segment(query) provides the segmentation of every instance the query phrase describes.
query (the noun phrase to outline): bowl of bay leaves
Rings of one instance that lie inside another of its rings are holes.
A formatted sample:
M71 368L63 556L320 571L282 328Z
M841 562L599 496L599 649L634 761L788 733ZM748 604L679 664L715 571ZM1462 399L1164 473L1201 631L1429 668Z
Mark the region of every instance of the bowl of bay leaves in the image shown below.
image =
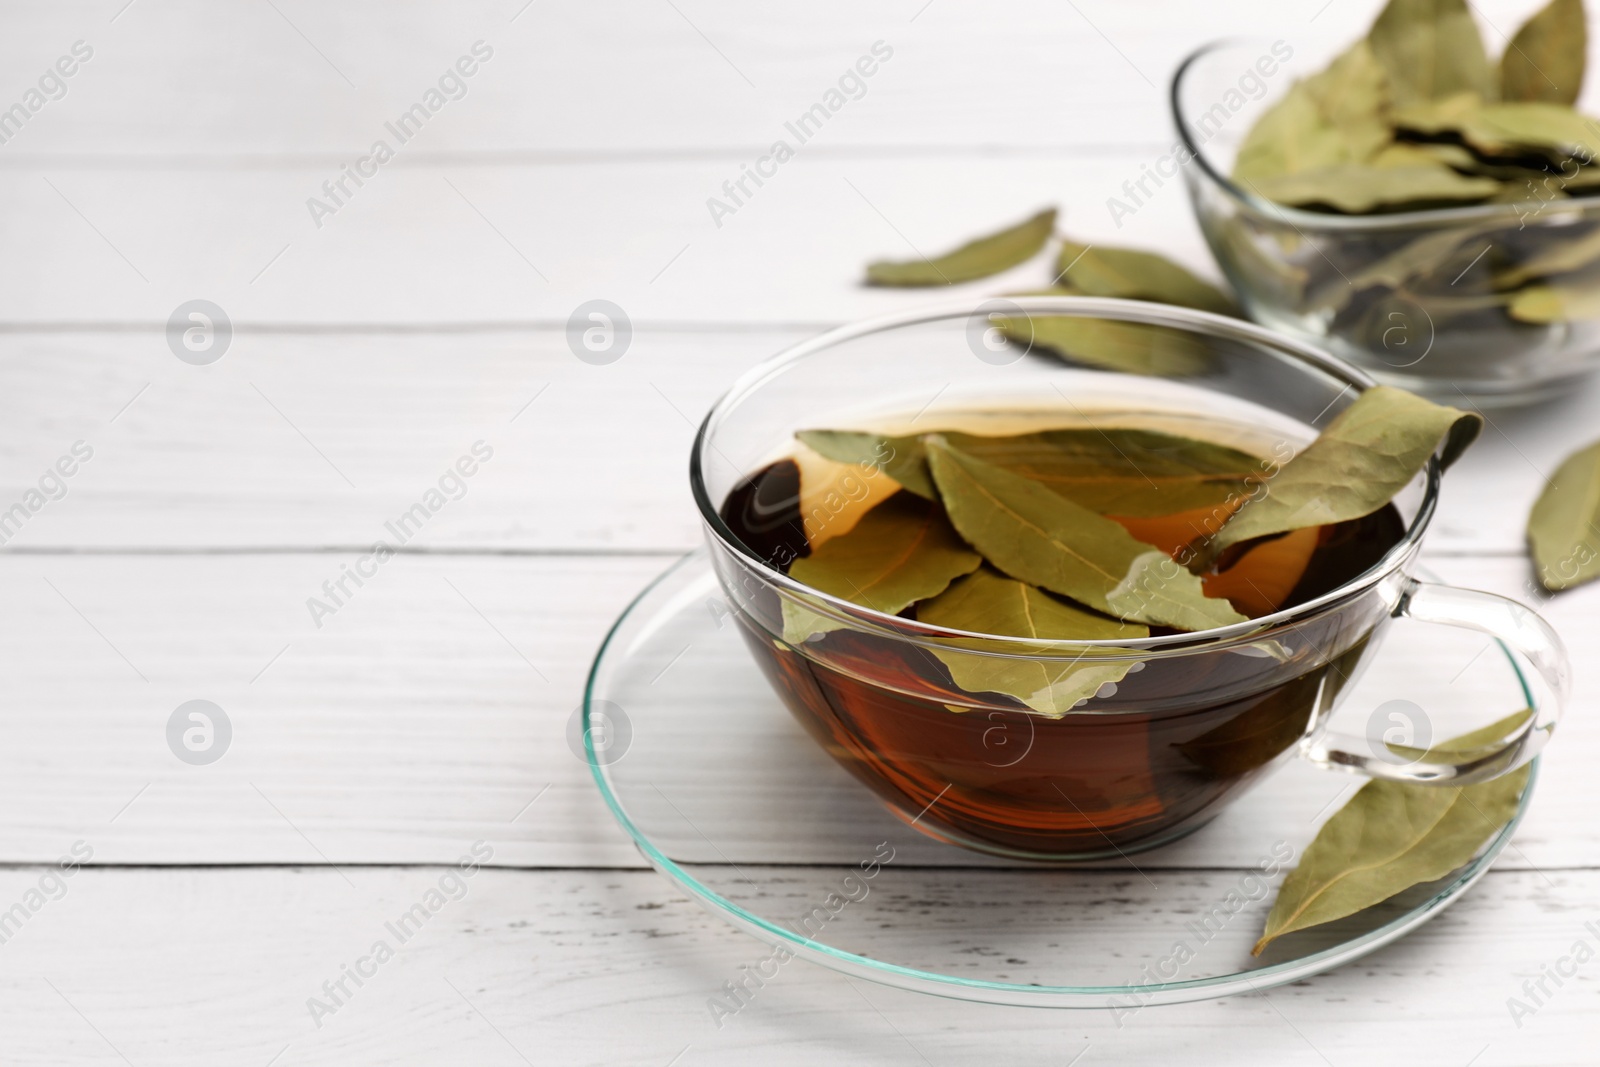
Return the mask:
M896 315L826 333L754 368L715 404L699 430L691 458L691 485L729 612L767 680L811 738L918 831L996 855L1055 862L1111 857L1169 842L1203 825L1256 782L1298 755L1321 767L1425 786L1509 783L1487 806L1516 808L1518 772L1549 737L1562 703L1568 664L1559 638L1536 613L1503 597L1420 581L1413 572L1445 469L1479 432L1482 418L1387 386L1312 346L1231 317L1166 305L1101 297L1021 296ZM1411 749L1329 724L1341 692L1362 672L1397 617L1489 633L1527 660L1542 691L1528 709L1491 723L1435 723L1439 743ZM1183 354L1160 376L1106 369L1115 350Z
M1484 405L1525 403L1547 397L1600 365L1600 122L1574 109L1584 74L1587 33L1582 0L1553 0L1518 29L1497 62L1489 58L1466 0L1391 0L1367 33L1319 70L1284 40L1232 41L1204 47L1185 61L1174 78L1171 97L1186 185L1206 239L1253 320L1317 344L1366 368L1379 379L1438 399Z

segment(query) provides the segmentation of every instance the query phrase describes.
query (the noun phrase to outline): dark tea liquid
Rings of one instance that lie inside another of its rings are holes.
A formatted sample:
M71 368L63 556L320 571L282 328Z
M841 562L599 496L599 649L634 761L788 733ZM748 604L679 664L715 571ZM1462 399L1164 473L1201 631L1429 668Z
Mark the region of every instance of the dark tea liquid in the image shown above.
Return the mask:
M781 641L776 593L768 589L739 611L743 635L773 686L806 729L833 757L926 833L988 851L1035 858L1093 858L1169 841L1207 822L1227 795L1244 788L1301 739L1310 722L1356 674L1383 610L1376 605L1336 610L1295 630L1287 663L1254 649L1153 657L1080 709L1058 720L1038 715L1004 694L968 694L956 685L941 662L915 645L856 631L836 630L811 640L804 655ZM1252 618L1305 603L1347 583L1373 567L1404 536L1404 523L1392 505L1364 519L1283 535L1226 558L1206 580L1207 595L1223 595ZM810 552L801 505L800 467L784 459L741 481L724 500L721 517L750 554L781 570ZM1195 514L1118 520L1143 541L1173 550L1193 537Z

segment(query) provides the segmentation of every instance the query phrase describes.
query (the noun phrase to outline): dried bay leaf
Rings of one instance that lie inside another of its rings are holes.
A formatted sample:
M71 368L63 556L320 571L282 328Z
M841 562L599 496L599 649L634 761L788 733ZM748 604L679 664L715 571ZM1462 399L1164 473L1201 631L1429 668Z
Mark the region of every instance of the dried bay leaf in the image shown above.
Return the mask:
M828 430L804 430L796 433L796 438L807 447L825 457L836 462L877 469L908 491L930 500L938 498L928 474L919 435L889 437L865 432Z
M1479 31L1464 0L1391 0L1371 27L1367 39L1377 60L1386 73L1394 100L1399 103L1440 98L1466 89L1492 99L1497 89Z
M1253 125L1237 152L1232 174L1235 181L1246 183L1293 173L1351 162L1351 149L1346 136L1323 116L1313 96L1302 81L1294 84L1286 94Z
M1514 817L1530 771L1526 766L1491 781L1463 787L1431 786L1379 780L1369 781L1324 824L1283 883L1252 954L1259 955L1270 942L1283 935L1349 916L1379 903L1412 886L1442 878L1471 860L1481 847ZM1529 716L1527 710L1431 749L1436 754L1472 750L1506 735Z
M1578 320L1600 318L1600 279L1589 278L1583 280L1528 287L1512 294L1508 308L1509 314L1518 321L1535 324L1546 324Z
M1177 566L1165 552L1135 539L1121 525L1059 495L1035 481L959 452L944 438L934 436L925 440L930 470L951 521L957 531L995 567L1014 578L1076 600L1092 608L1126 620L1195 631L1249 621L1224 600L1205 598L1199 578Z
M1483 201L1500 190L1499 183L1489 178L1464 175L1442 164L1377 167L1361 164L1347 164L1264 179L1247 186L1263 198L1291 206L1326 209L1348 214L1370 214L1382 211L1413 210Z
M847 533L831 539L791 565L790 577L812 588L885 614L895 615L917 601L939 594L956 578L974 571L983 562L952 529L938 504L901 492L873 508ZM827 632L844 625L785 598L783 603L784 641L797 644L814 634Z
M1078 292L1091 296L1114 297L1171 304L1227 315L1238 315L1238 308L1232 298L1180 265L1158 254L1139 250L1079 244L1064 238L1057 260L1057 282L1064 282Z
M1018 265L1036 255L1046 244L1054 230L1056 210L1051 207L1016 225L970 242L937 258L906 261L881 261L870 264L867 269L866 284L881 286L912 287L947 285L984 278Z
M1499 70L1501 98L1508 101L1536 101L1568 105L1575 104L1584 79L1587 47L1587 23L1582 0L1553 0L1529 19L1510 40L1500 61Z
M956 581L940 595L917 606L917 621L954 630L1033 639L1072 641L1143 638L1149 635L1148 627L1105 618L1056 600L1038 588L982 569ZM1002 641L961 639L950 642L961 650L932 649L935 656L945 663L957 685L971 693L997 692L1020 700L1028 707L1050 717L1061 717L1108 683L1120 681L1138 660L1083 651L1081 656L1054 661L1043 658L1013 658L1017 650ZM1013 656L981 654L987 651Z
M1496 275L1496 282L1504 288L1513 288L1533 279L1576 271L1600 261L1600 228L1596 228L1571 240L1553 241L1558 231L1546 231L1548 241L1536 251L1519 262L1516 267Z
M1379 510L1404 488L1443 444L1441 464L1448 467L1476 437L1483 424L1482 416L1435 404L1397 388L1378 385L1361 393L1313 442L1291 459L1223 525L1204 553L1208 561L1225 547L1258 537L1359 518Z
M1210 366L1209 349L1204 339L1193 332L1155 325L1091 317L1034 315L1025 317L996 316L995 322L1007 339L1030 350L1041 349L1068 361L1103 370L1158 377L1187 377L1201 374Z
M1541 493L1530 514L1527 525L1527 536L1539 579L1547 590L1562 590L1600 577L1600 441L1567 457L1557 469Z
M1366 39L1358 40L1321 72L1305 79L1305 88L1323 117L1335 126L1347 131L1383 125L1379 117L1390 103L1390 88L1387 74Z

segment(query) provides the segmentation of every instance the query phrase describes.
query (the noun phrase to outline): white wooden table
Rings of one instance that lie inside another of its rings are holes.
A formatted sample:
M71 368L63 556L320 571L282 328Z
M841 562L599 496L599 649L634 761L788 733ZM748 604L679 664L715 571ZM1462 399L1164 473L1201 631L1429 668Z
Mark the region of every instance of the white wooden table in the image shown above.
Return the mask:
M856 286L865 260L939 248L1053 202L1075 236L1148 245L1213 270L1175 182L1117 228L1104 203L1170 144L1164 79L1189 48L1217 36L1254 32L1291 42L1302 74L1369 23L1377 0L1144 1L815 3L782 10L710 0L382 2L100 0L8 7L0 17L0 108L20 101L80 40L91 50L0 143L0 509L20 500L80 440L94 452L4 543L0 636L8 741L0 750L0 910L23 903L0 948L0 1063L258 1064L1081 1063L1592 1064L1600 962L1590 963L1519 1028L1505 1004L1600 918L1600 836L1591 763L1600 757L1600 695L1590 666L1600 631L1600 587L1544 604L1576 653L1577 696L1516 845L1460 906L1404 941L1341 971L1261 996L1146 1011L1120 1029L1107 1013L984 1008L866 986L802 963L720 1031L704 1002L755 947L641 865L563 740L588 661L606 626L638 587L699 540L683 474L693 423L736 372L825 326L926 299ZM1520 526L1542 474L1596 432L1597 386L1536 411L1503 414L1452 477L1429 562L1449 579L1526 597ZM333 1015L314 1022L306 1003L477 840L492 842L492 867ZM363 588L317 625L307 606L479 440L494 456ZM893 54L776 176L717 221L706 206L880 40ZM576 360L564 333L573 308L599 297L625 308L635 334L623 359L601 367ZM202 767L175 759L165 732L175 707L198 698L223 707L234 731L224 759ZM176 359L164 327L175 308L199 298L223 308L234 330L223 357L203 367ZM472 71L404 145L387 129L464 57ZM323 191L382 138L396 151L334 199ZM1494 1L1480 8L1495 46L1530 4ZM54 865L77 846L90 864L58 884ZM782 894L781 870L751 868Z

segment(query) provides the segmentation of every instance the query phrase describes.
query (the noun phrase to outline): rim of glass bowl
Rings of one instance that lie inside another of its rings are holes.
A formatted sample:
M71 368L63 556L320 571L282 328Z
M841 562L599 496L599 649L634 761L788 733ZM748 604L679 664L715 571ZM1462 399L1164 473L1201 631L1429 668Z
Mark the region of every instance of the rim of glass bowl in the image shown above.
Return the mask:
M690 487L702 519L718 541L772 585L855 627L878 629L899 640L936 648L962 647L951 642L978 639L1003 646L984 650L987 655L1028 657L1080 655L1086 649L1192 653L1199 647L1216 648L1253 642L1282 626L1301 622L1364 592L1394 572L1418 545L1436 509L1441 473L1436 453L1427 464L1424 497L1404 536L1372 567L1345 584L1303 604L1241 623L1195 632L1137 639L1053 640L1014 637L941 628L868 609L800 583L758 558L728 529L707 490L702 459L713 433L743 400L800 361L845 342L904 327L969 318L993 303L994 297L974 300L947 301L838 327L786 349L746 372L714 403L697 430L690 457ZM1022 313L1106 318L1186 330L1261 345L1305 363L1362 392L1377 383L1355 366L1302 342L1237 319L1186 308L1124 299L1065 296L1019 297L1003 298Z
M1168 96L1174 127L1185 148L1207 176L1234 199L1257 213L1273 216L1299 229L1312 230L1363 232L1395 230L1456 223L1520 218L1517 203L1484 204L1377 215L1341 215L1308 211L1275 202L1241 188L1215 167L1193 135L1180 103L1181 86L1190 68L1213 52L1264 38L1234 37L1214 41L1200 47L1182 61L1173 75ZM1546 205L1545 210L1553 217L1568 215L1578 216L1600 213L1600 198L1590 200L1578 200Z
M704 558L711 567L704 547L685 555L649 582L611 624L591 664L583 692L584 756L606 806L650 865L693 895L697 902L765 944L789 946L796 955L831 969L906 990L954 999L1015 1006L1073 1009L1104 1009L1107 997L1130 994L1147 998L1145 1004L1174 1004L1251 992L1324 973L1395 941L1429 919L1437 909L1454 901L1486 873L1521 825L1539 775L1539 759L1534 760L1514 815L1444 887L1387 923L1354 938L1299 958L1225 974L1138 985L1092 986L1022 984L943 974L861 955L790 931L716 891L688 869L696 864L677 862L664 853L630 814L612 772L620 765L601 761L594 750L590 716L603 691L610 656L624 654L613 647L625 626L651 596ZM1521 666L1507 653L1508 664L1525 695L1529 687Z

